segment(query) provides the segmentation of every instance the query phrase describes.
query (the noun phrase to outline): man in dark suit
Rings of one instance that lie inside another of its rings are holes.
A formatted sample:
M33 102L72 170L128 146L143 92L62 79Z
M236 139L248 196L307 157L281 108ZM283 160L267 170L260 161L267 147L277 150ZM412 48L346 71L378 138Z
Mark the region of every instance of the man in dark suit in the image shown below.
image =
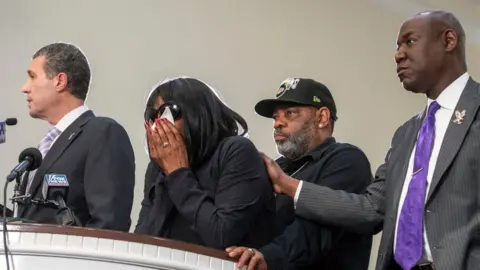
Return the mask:
M66 174L70 186L66 203L73 211L79 223L78 226L125 231L129 230L131 221L130 216L133 201L135 164L133 149L127 134L122 126L110 118L96 116L85 105L91 77L89 65L85 55L75 46L63 43L54 43L41 48L34 56L28 71L28 78L22 91L27 97L29 112L32 117L47 121L52 127L38 147L43 156L43 162L37 170L24 175L20 189L21 194L30 195L33 200L43 201L42 184L45 174ZM26 204L19 207L19 217L41 223L56 223L56 210L37 204Z
M480 209L479 204L480 182L480 85L471 79L467 71L465 49L465 33L459 21L450 13L439 11L421 13L404 23L399 32L395 56L398 76L405 89L412 92L425 94L428 99L428 106L423 112L404 123L395 133L384 163L377 170L374 183L369 186L366 193L361 195L338 191L304 182L300 188L299 181L283 174L273 160L267 159L270 175L277 190L292 196L299 192L296 215L322 223L340 226L352 231L368 233L376 233L383 230L377 262L376 270L399 269L410 269L469 270L480 269Z
M297 78L289 78L282 83L275 98L261 101L255 106L256 112L262 116L274 119L274 136L278 151L283 156L277 160L284 172L292 176L304 179L313 185L320 185L335 189L362 194L371 182L372 178L370 163L364 153L358 148L350 144L338 142L332 137L334 122L337 118L337 112L334 100L328 88L324 85L311 79ZM368 269L372 240L372 235L363 235L346 231L341 228L333 226L324 226L294 215L296 200L284 195L277 195L277 208L276 226L275 230L277 237L270 243L256 250L251 247L231 247L226 250L231 257L239 257L238 265L249 264L248 268L283 270L311 269L338 270L364 270Z

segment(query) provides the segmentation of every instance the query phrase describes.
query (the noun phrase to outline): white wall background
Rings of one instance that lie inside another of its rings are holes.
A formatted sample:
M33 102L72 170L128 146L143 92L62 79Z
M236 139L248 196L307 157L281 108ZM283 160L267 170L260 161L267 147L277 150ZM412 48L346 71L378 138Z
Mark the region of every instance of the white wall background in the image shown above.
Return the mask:
M186 75L198 77L218 89L230 106L246 118L250 126L250 136L260 150L276 156L274 143L271 138L271 121L255 115L252 107L260 98L273 97L280 82L287 76L310 77L329 85L336 100L340 118L336 128L337 139L358 145L368 154L374 170L382 161L395 129L424 105L424 98L404 91L397 80L393 58L397 31L403 20L431 5L433 1L329 0L226 1L120 0L114 1L32 0L0 1L0 77L0 118L17 117L20 124L8 129L6 144L0 145L0 175L6 175L16 163L17 156L24 148L37 145L47 130L48 124L29 118L25 98L21 91L32 54L42 46L55 41L71 42L81 47L89 59L93 70L93 79L87 105L98 114L112 117L125 126L134 145L137 165L135 199L132 220L136 223L142 197L143 177L148 159L143 149L143 114L145 94L159 81L167 77ZM480 36L474 16L480 14L469 1L463 0L454 5L440 0L440 7L454 9L465 25L469 39L468 52L470 74L480 78L480 47L472 42ZM376 257L376 243L372 255L372 262Z

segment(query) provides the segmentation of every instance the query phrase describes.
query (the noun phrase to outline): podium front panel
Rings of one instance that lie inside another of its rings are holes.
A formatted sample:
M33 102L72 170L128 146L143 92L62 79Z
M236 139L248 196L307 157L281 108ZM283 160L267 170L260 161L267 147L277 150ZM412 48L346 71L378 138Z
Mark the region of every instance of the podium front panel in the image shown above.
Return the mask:
M170 240L119 232L47 225L29 224L27 225L8 225L8 246L11 270L29 270L33 269L40 270L44 269L53 270L94 270L98 269L107 270L135 270L158 269L195 270L237 270L236 264L224 252ZM6 269L6 260L4 252L2 235L0 239L0 269Z

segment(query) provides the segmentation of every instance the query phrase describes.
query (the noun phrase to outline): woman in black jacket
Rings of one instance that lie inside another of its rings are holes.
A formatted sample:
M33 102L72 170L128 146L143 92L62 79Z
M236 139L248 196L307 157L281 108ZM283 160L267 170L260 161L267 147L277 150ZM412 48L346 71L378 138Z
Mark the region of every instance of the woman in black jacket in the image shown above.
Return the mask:
M274 237L275 203L274 194L264 164L253 143L247 138L243 136L248 130L246 122L240 115L228 108L208 85L196 79L182 77L164 82L154 89L148 98L145 114L147 140L151 161L148 166L145 178L144 197L138 223L135 230L136 233L168 238L220 249L236 245L259 247L269 242ZM240 126L243 132L239 132Z

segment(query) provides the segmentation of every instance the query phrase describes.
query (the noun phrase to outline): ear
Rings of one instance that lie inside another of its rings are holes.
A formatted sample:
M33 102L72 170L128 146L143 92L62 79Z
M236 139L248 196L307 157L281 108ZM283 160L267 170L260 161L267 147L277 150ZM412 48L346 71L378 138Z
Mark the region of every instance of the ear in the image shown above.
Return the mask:
M456 32L451 29L447 29L443 34L443 42L445 47L445 51L448 52L454 51L457 46L458 42L458 36Z
M330 119L330 111L325 107L321 107L323 108L318 109L316 113L316 115L320 129L328 126Z
M66 90L67 90L67 86L68 78L66 74L61 72L56 75L54 79L54 86L57 92L62 92Z

